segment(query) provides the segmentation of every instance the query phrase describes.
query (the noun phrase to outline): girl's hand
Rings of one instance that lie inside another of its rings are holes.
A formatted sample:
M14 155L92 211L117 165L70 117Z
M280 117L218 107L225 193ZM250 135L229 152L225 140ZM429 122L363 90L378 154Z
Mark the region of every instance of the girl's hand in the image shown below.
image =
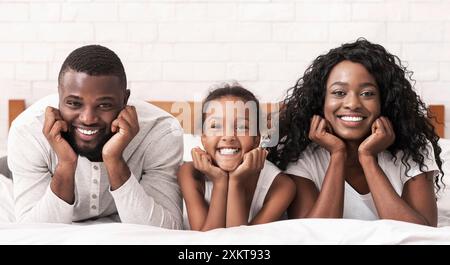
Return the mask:
M314 142L318 144L327 150L331 154L342 152L346 151L345 143L338 137L334 135L331 127L328 121L318 115L314 115L311 121L309 133L309 139Z
M208 153L197 147L191 150L192 159L193 159L194 168L198 170L208 177L213 183L214 183L220 179L227 178L228 176L227 172L226 172L218 167L213 165L211 157Z
M375 156L379 153L385 150L394 143L395 139L395 134L391 123L388 118L384 117L379 117L381 118L376 119L372 125L372 134L361 143L358 149L359 156Z
M242 182L248 179L253 176L259 176L260 171L263 169L266 157L268 152L264 148L258 147L245 154L244 155L242 164L237 167L234 171L230 172L230 180L236 181L238 182Z

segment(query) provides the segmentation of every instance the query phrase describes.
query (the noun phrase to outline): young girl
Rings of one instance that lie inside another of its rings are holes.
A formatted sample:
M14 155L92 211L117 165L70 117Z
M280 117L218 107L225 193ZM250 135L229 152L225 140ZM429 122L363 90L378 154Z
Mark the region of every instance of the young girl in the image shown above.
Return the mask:
M280 116L280 141L278 146L271 148L268 159L293 177L297 187L297 195L289 209L289 217L294 218L312 217L343 218L351 218L367 220L382 219L391 219L432 226L437 226L437 210L433 180L439 190L439 171L443 174L441 167L442 162L439 156L441 149L437 144L438 138L426 114L426 107L414 91L410 81L411 73L401 63L399 58L387 52L383 47L360 38L355 42L342 45L316 58L285 100L284 107Z
M292 180L266 159L267 151L259 147L260 139L258 122L259 102L252 93L237 84L224 86L212 91L203 102L203 133L201 139L204 150L197 148L191 150L193 162L184 163L179 170L178 179L185 202L184 223L186 229L205 231L218 228L252 224L260 224L279 220L295 196L295 185Z

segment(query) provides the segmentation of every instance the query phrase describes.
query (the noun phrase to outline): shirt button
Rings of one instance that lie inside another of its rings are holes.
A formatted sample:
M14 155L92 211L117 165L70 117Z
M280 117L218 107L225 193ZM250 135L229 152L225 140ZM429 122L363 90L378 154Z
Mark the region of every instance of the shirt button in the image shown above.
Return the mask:
M98 180L96 179L94 179L93 182L94 184L98 184Z
M95 165L92 167L96 170L98 170L98 166L96 165Z
M96 194L92 194L92 196L90 196L94 199L98 198L97 197L97 195Z
M90 207L94 210L98 208L94 205L93 205Z

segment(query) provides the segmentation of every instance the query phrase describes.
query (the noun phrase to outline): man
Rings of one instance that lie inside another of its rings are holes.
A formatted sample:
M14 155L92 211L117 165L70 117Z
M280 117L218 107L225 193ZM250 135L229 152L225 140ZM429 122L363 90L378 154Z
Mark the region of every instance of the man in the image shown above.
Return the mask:
M182 161L183 144L182 139L182 130L178 122L169 114L143 101L128 102L130 91L126 89L127 82L125 72L121 61L113 51L98 45L89 45L74 50L66 59L61 68L58 79L58 97L46 97L29 108L14 121L10 130L8 140L8 164L13 174L16 218L18 222L50 222L65 223L118 215L123 223L145 224L167 228L178 229L182 227L181 196L175 174Z

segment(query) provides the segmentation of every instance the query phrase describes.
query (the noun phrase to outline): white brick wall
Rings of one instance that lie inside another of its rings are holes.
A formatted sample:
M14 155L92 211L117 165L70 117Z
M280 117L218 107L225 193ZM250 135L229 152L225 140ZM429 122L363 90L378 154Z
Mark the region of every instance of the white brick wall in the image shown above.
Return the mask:
M70 51L84 44L97 43L110 47L119 55L125 65L132 94L141 98L164 100L200 100L211 84L224 79L237 79L254 91L262 101L281 99L286 88L292 86L308 65L316 56L344 42L352 41L361 36L383 45L406 62L417 81L417 89L427 103L447 104L447 138L450 133L450 0L207 0L71 0L0 0L0 150L4 149L7 136L7 99L25 98L28 105L45 95L56 91L59 67Z

